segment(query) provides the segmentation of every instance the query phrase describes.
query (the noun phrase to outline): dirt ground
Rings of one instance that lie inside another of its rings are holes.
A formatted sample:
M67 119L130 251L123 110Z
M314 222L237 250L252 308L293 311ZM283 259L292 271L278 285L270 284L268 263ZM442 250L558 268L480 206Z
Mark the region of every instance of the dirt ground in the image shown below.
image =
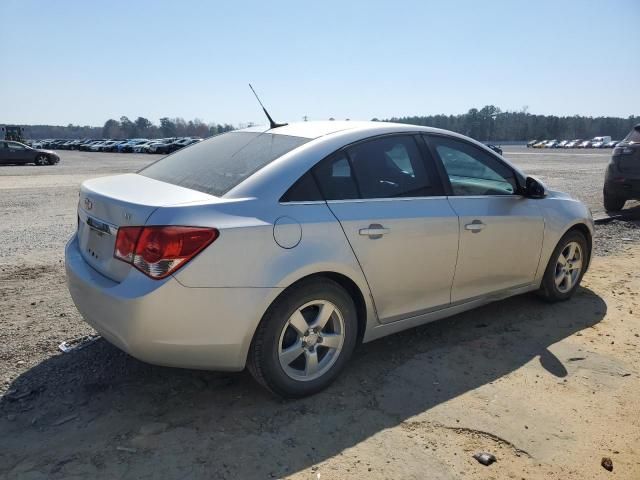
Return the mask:
M531 295L516 297L361 346L343 376L325 392L303 400L285 401L274 398L257 386L248 373L228 374L157 367L139 362L102 340L76 352L62 355L56 348L61 341L91 332L74 308L65 286L62 247L74 227L78 183L87 177L137 169L152 160L152 156L86 154L62 151L63 163L57 167L5 167L0 172L0 374L0 479L73 478L151 478L432 479L483 478L543 479L640 478L640 233L637 224L618 222L597 231L603 246L572 301L550 305ZM545 179L552 188L570 190L571 177L548 166L555 158L519 150L512 159L526 170L557 172ZM580 181L601 187L603 158L587 157L594 163ZM476 452L494 453L498 461L486 468L471 457ZM608 472L600 464L603 457L612 458L614 471Z

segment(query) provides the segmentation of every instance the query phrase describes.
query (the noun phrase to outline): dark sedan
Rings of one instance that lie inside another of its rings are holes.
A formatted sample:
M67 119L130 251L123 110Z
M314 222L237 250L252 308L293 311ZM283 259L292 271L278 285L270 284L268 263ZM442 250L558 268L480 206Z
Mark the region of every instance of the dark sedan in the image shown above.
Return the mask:
M55 152L48 150L35 149L21 143L13 141L0 141L0 164L24 164L33 163L40 166L57 164L61 159Z
M167 144L162 145L158 145L155 150L155 153L163 154L167 154L172 153L180 149L193 144L202 141L198 138L183 138Z

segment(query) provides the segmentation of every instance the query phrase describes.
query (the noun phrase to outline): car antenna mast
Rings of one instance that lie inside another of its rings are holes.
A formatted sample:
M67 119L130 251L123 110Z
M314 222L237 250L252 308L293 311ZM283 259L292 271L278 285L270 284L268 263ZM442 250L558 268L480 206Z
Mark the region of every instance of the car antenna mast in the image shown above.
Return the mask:
M266 109L262 103L260 99L250 83L249 82L249 86L258 101L270 123L270 129L273 129L279 127L285 126L288 124L286 123L279 123L275 122Z

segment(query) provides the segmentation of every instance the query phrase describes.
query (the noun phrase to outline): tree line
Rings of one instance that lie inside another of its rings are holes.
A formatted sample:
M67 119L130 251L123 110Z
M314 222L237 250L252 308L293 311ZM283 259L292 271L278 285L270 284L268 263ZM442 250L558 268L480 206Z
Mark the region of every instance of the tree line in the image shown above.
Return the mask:
M526 141L536 139L588 139L598 136L610 136L614 139L620 140L625 137L634 126L640 122L640 116L631 116L627 118L613 117L589 117L576 115L572 116L538 115L529 113L526 107L519 111L503 111L497 107L490 105L480 109L472 108L466 114L399 117L394 117L384 120L394 122L434 127L454 131L471 137L481 141L496 142L513 141Z
M525 141L536 139L585 139L607 135L617 140L623 139L633 127L640 122L640 116L631 116L627 118L613 117L563 116L530 114L525 106L521 111L504 111L490 104L480 109L474 108L463 114L395 117L384 120L388 121L440 128L460 133L482 141L494 142ZM70 124L66 126L38 125L25 125L25 136L32 139L53 138L153 138L195 136L203 138L252 125L244 124L235 126L230 124L206 123L199 119L186 121L181 118L162 117L157 125L143 117L137 117L134 121L123 115L118 119L108 119L102 127L82 126Z
M181 118L170 118L166 117L160 118L158 125L143 117L139 117L132 121L127 116L122 116L119 120L111 119L107 120L102 128L102 137L107 138L119 139L126 138L139 138L198 137L204 138L236 129L233 125L227 124L218 124L214 123L208 124L199 119L186 121Z
M103 138L115 139L136 138L199 137L203 138L233 130L237 128L230 124L206 123L199 119L186 121L181 118L171 118L165 117L161 118L159 124L155 124L145 117L137 117L134 121L125 116L121 116L119 120L111 119L107 120L102 127L74 125L70 123L66 126L46 125L22 125L25 129L24 134L26 138L35 139L55 138L60 139L92 138L96 139ZM241 125L242 128L250 125Z

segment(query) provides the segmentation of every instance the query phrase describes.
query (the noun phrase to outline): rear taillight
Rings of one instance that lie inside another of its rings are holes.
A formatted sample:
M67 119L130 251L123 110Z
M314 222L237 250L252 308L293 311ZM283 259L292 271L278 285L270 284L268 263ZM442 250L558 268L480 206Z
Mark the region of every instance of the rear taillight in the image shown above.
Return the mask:
M156 279L164 278L173 273L219 237L219 230L212 228L176 226L150 226L148 227L119 227L114 252L114 257L132 265L150 277Z

